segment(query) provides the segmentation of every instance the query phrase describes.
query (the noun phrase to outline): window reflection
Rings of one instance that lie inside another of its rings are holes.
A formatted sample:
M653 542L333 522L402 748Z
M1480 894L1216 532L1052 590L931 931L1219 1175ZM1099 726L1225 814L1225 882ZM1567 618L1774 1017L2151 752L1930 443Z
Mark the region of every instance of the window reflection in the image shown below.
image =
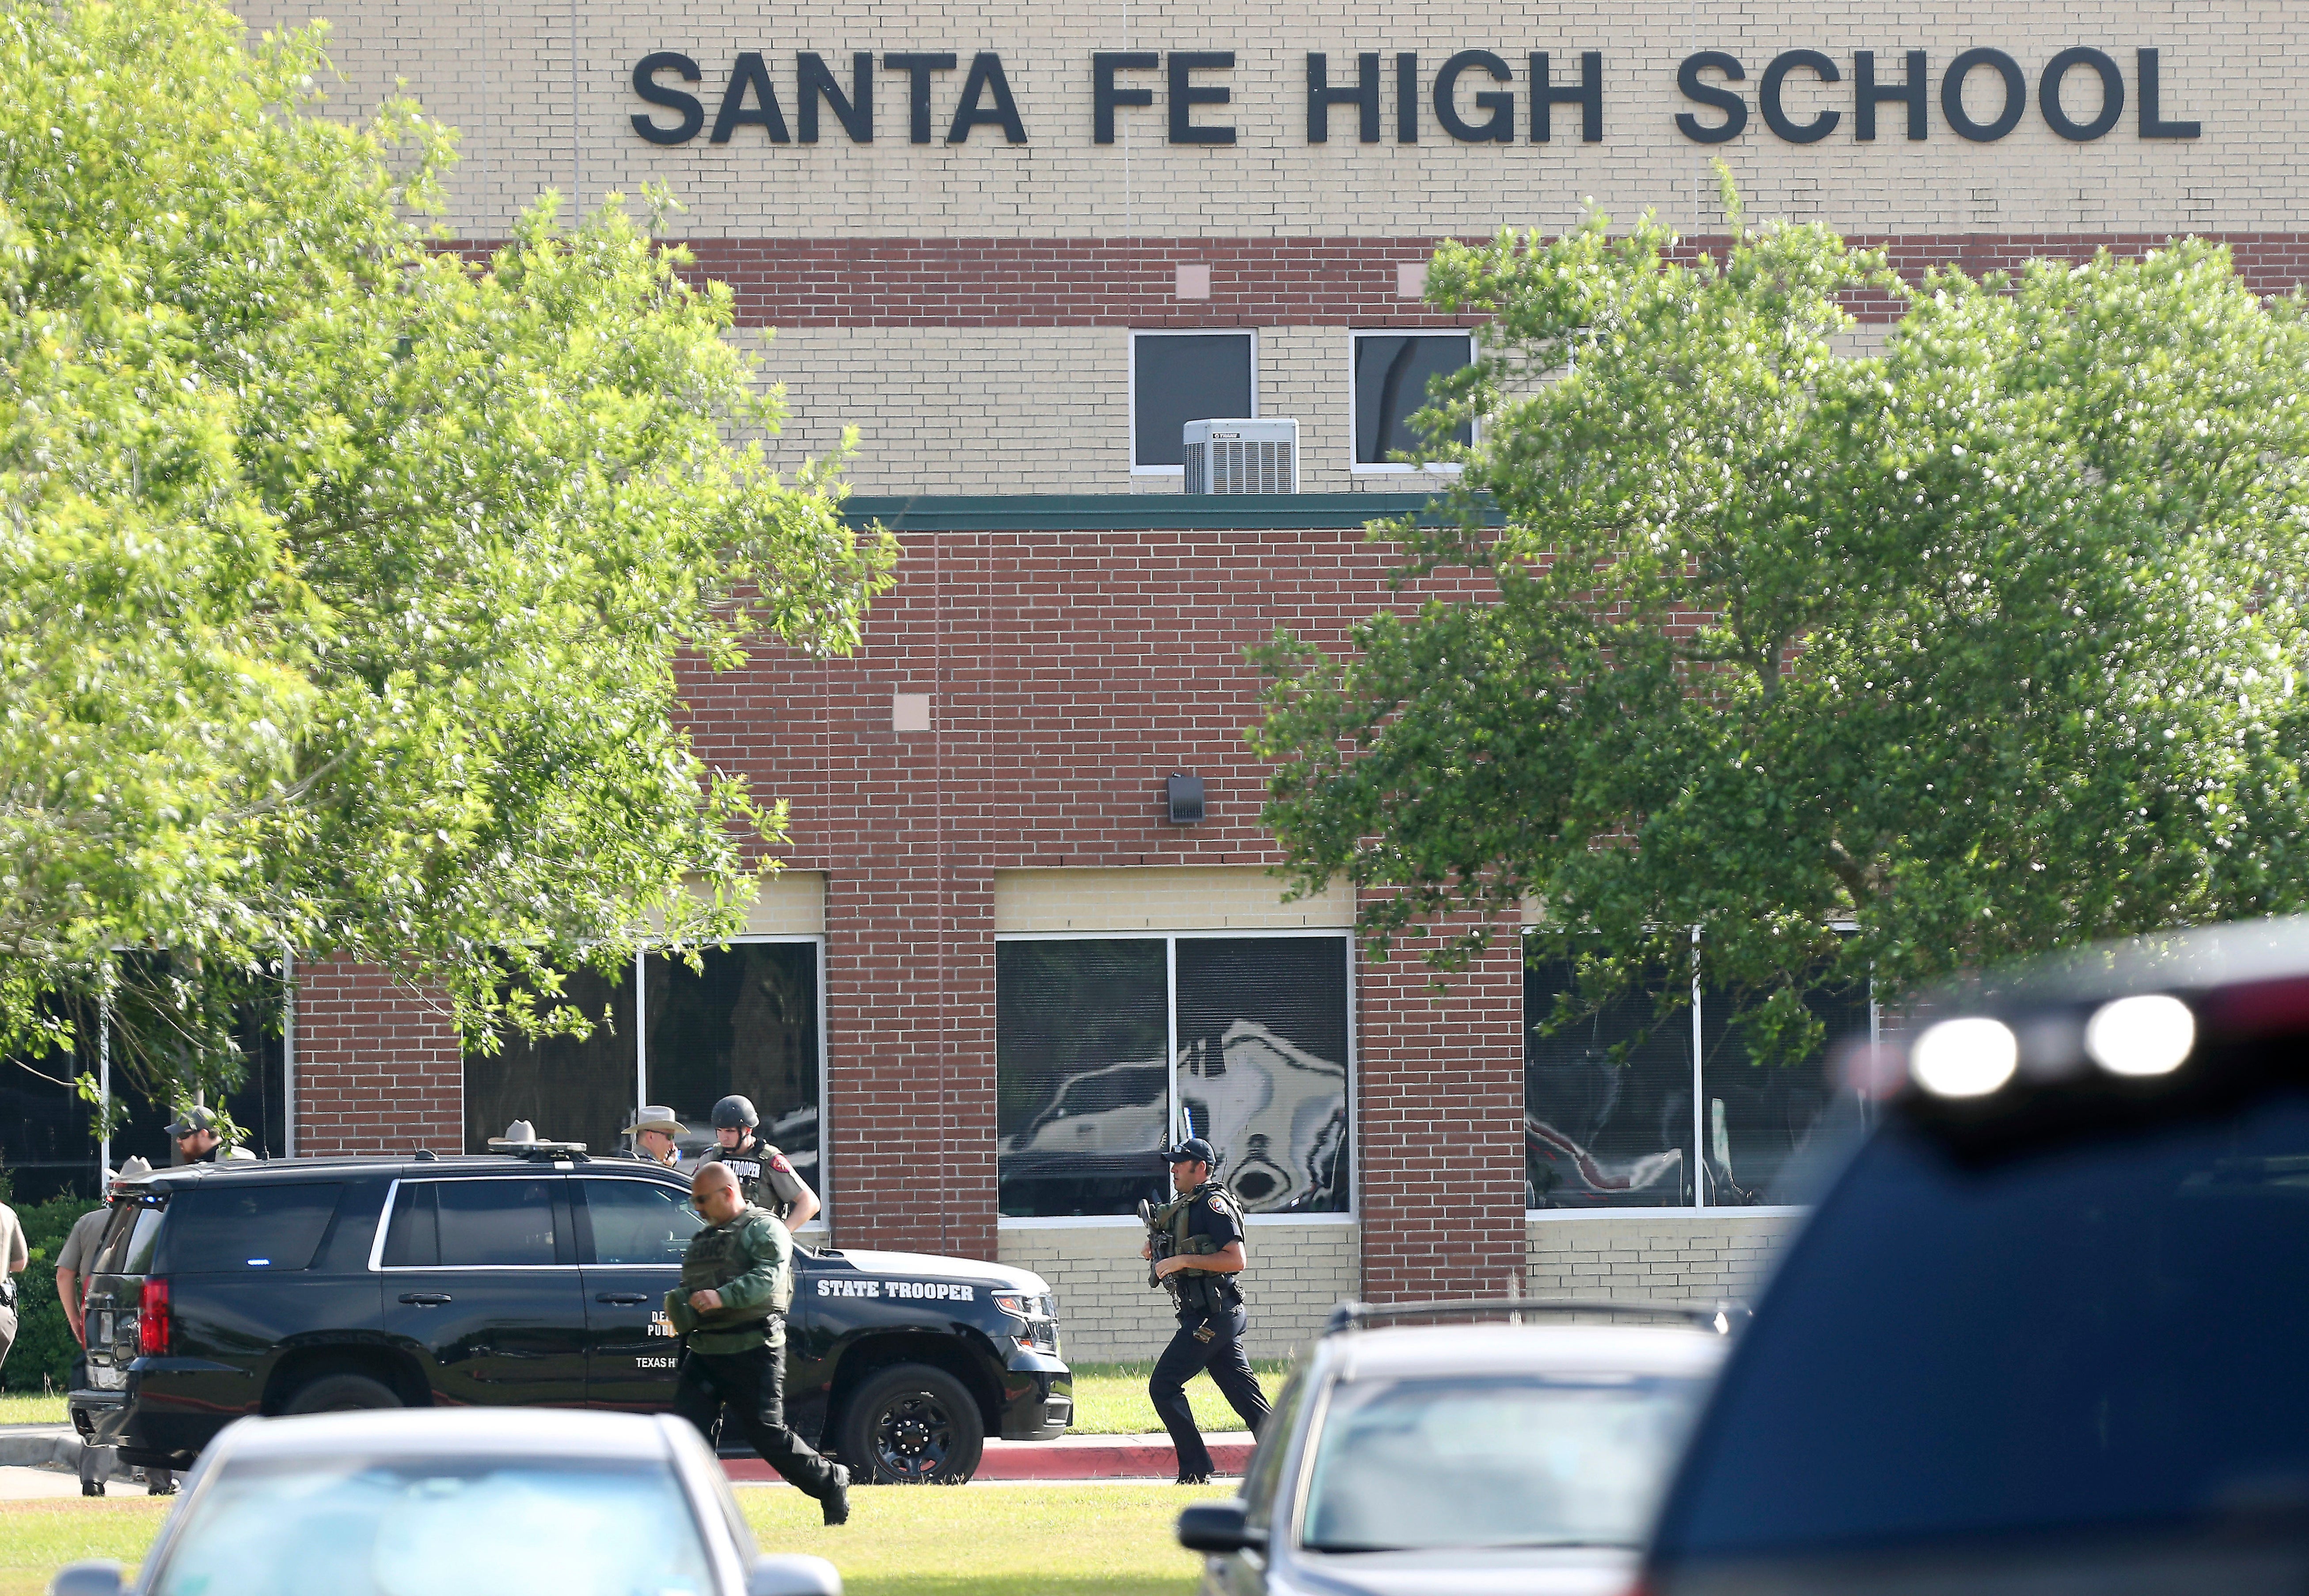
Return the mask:
M1168 1135L1165 945L1159 939L1005 941L997 945L997 1068L999 1212L1009 1217L1129 1213L1141 1197L1159 1196L1163 1184L1158 1153Z
M810 942L739 944L700 951L698 971L679 960L653 954L644 961L649 1098L670 1108L686 1129L676 1142L685 1166L715 1144L710 1114L723 1095L745 1095L761 1117L757 1135L783 1152L802 1179L822 1194L817 945Z
M1181 1133L1204 1136L1220 1152L1222 1178L1250 1212L1345 1212L1350 1205L1346 952L1342 937L1180 938L1176 945Z
M1669 977L1650 988L1622 996L1552 1029L1559 994L1576 989L1575 963L1541 945L1528 947L1525 975L1526 1201L1531 1209L1679 1205L1691 1202L1692 1058L1689 1010L1662 1016L1657 1002Z
M1702 1072L1708 1205L1744 1206L1794 1201L1787 1182L1809 1152L1858 1131L1857 1100L1832 1087L1825 1064L1838 1041L1867 1032L1870 996L1865 983L1846 988L1817 988L1806 994L1807 1005L1827 1028L1823 1048L1800 1060L1777 1065L1758 1062L1758 1040L1748 1022L1731 1019L1737 1006L1734 994L1708 990L1702 999Z

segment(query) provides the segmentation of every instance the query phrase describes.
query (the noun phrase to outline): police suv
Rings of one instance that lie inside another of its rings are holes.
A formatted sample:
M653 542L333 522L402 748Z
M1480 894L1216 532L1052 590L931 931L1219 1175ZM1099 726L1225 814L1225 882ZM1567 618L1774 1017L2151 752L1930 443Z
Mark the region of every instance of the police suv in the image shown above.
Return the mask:
M240 1417L400 1406L532 1405L650 1411L670 1409L680 1350L662 1304L699 1220L680 1177L650 1165L543 1144L526 1154L294 1160L167 1169L124 1187L93 1264L87 1306L89 1385L68 1399L75 1428L91 1444L118 1446L123 1462L185 1468L221 1428ZM1000 1264L912 1254L797 1248L795 1297L787 1322L786 1415L797 1433L844 1461L860 1481L965 1481L979 1465L983 1438L1055 1439L1071 1420L1071 1372L1060 1359L1054 1298L1041 1277Z

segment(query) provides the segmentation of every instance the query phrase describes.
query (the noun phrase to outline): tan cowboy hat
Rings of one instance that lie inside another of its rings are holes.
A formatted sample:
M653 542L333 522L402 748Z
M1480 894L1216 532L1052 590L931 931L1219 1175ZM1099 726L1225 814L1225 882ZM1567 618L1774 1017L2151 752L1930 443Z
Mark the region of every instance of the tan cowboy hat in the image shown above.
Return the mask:
M644 1130L656 1130L672 1137L686 1134L687 1128L668 1107L662 1105L645 1105L639 1109L627 1131L636 1133Z

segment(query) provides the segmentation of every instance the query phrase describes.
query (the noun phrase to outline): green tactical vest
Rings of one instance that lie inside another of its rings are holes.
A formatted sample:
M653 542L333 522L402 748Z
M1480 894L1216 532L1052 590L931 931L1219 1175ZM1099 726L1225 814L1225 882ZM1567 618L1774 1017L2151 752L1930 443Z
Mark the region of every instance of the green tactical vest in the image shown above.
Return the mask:
M716 1290L749 1271L758 1261L746 1240L751 1220L768 1216L750 1208L728 1224L702 1230L692 1240L681 1262L680 1290L684 1295L704 1290ZM723 1309L699 1316L703 1327L717 1330L759 1323L789 1311L793 1290L793 1271L789 1267L778 1272L771 1301L748 1310Z
M1217 1250L1207 1235L1189 1236L1188 1229L1194 1203L1214 1194L1224 1194L1224 1188L1215 1178L1178 1197L1156 1212L1156 1222L1171 1234L1172 1255L1206 1255ZM1180 1287L1180 1306L1216 1313L1231 1307L1228 1287L1232 1285L1235 1298L1241 1298L1240 1279L1200 1271L1182 1271L1171 1277Z

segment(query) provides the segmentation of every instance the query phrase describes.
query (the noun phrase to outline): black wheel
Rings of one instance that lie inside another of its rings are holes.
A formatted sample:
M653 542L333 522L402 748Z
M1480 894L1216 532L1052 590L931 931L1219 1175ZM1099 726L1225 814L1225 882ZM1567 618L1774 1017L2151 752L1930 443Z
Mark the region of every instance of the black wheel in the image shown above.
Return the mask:
M907 1364L886 1369L869 1377L849 1401L837 1441L839 1454L859 1483L964 1483L973 1475L982 1454L983 1432L979 1406L959 1380L943 1370L927 1365Z
M393 1388L370 1376L349 1373L324 1374L309 1381L294 1392L281 1410L284 1414L304 1414L333 1411L397 1408L404 1405Z

